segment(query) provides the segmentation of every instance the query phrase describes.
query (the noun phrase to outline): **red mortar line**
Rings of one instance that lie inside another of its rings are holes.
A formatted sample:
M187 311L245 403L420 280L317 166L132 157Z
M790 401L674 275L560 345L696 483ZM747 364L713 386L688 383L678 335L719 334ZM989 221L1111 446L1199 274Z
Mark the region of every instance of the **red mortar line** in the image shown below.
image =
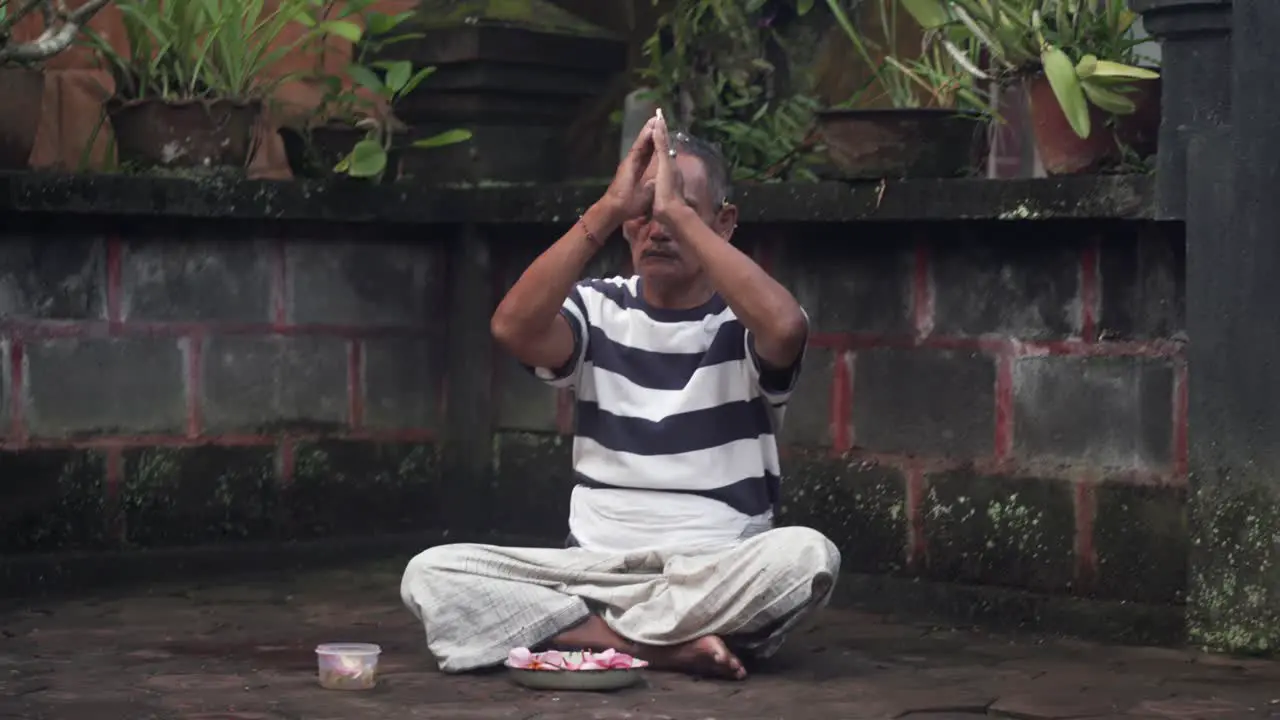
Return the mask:
M1097 574L1098 565L1094 540L1094 530L1096 511L1096 488L1098 481L1093 476L1074 482L1073 489L1075 523L1074 550L1075 564L1074 573L1077 592L1086 591L1093 587Z
M1020 357L1053 356L1084 357L1140 357L1159 358L1182 357L1185 344L1170 340L1138 341L1107 341L1088 343L1081 340L1025 341L1002 337L931 336L923 339L910 336L866 333L817 333L810 334L809 343L811 347L858 350L876 348L953 350L985 353L990 355Z
M287 259L286 243L284 239L278 238L274 243L272 249L272 268L270 294L272 324L278 331L288 326L287 298L288 294Z
M1080 274L1081 334L1084 342L1093 343L1098 341L1097 317L1100 305L1099 287L1100 283L1099 254L1098 240L1090 239L1082 251L1080 261Z
M1173 469L1174 475L1185 482L1189 474L1189 376L1186 358L1177 358L1174 363L1174 376L1173 391L1174 395L1173 412L1173 436L1172 441Z
M348 344L348 364L347 383L349 424L354 429L362 429L364 422L364 372L363 349L362 343L356 340L350 340Z
M1013 369L1014 358L1009 355L1001 355L997 361L994 395L995 399L993 451L997 465L1009 462L1013 455L1015 396Z
M928 566L928 549L925 523L923 515L924 500L927 491L924 471L918 462L908 461L905 464L905 495L907 519L906 555L908 567L918 571Z
M196 438L179 435L123 435L76 438L33 438L21 443L11 439L0 440L0 449L92 449L103 450L145 447L192 447L203 446L252 447L269 446L288 441L332 440L389 443L431 443L436 441L436 432L431 430L419 429L415 430L351 430L339 433L290 433L286 435L206 435Z
M186 427L187 436L191 438L198 438L203 431L202 422L202 397L203 339L198 333L187 338L187 344L185 356L186 394L186 406L187 410Z
M1082 464L1068 465L1061 462L1011 459L1002 462L992 457L966 460L944 458L911 456L876 452L859 448L855 448L837 455L844 460L896 468L906 475L915 470L925 475L959 470L968 471L981 476L1019 477L1077 482L1081 481L1082 473L1087 473L1086 480L1156 487L1180 487L1186 485L1186 478L1176 476L1168 471L1127 468L1086 468Z
M852 422L853 396L853 386L856 357L853 353L846 350L841 350L835 353L829 405L829 434L832 440L832 452L843 453L849 451L854 445Z
M18 444L25 444L28 438L28 434L25 422L25 405L26 399L24 371L24 359L25 349L22 340L18 338L11 338L9 346L9 365L11 396L9 400L10 410L10 435Z
M917 238L914 251L914 261L912 285L913 297L913 313L914 327L917 339L926 338L933 333L935 313L935 295L932 281L931 262L928 243L921 238Z
M106 241L106 288L107 318L110 325L117 326L123 322L123 243L119 237L109 237Z
M277 462L278 482L281 487L286 487L292 483L294 479L296 463L296 452L295 441L291 438L287 437L280 440L278 447Z
M327 336L351 339L369 339L431 336L431 329L422 327L390 326L358 326L319 324L278 326L270 323L174 322L138 322L116 323L96 321L78 322L4 320L0 322L0 331L14 337L29 339L122 337L178 337L196 335L246 335Z

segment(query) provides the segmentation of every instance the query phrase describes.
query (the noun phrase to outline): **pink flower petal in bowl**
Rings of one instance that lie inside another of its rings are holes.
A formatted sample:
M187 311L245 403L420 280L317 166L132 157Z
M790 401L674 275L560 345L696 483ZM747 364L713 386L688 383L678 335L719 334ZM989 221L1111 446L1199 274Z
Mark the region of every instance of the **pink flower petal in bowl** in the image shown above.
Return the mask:
M523 669L529 669L533 664L534 660L533 653L526 648L515 648L509 651L508 659L508 663L511 667Z
M630 669L634 664L634 658L624 653L616 653L608 659L608 667L616 669Z
M538 654L538 659L540 663L557 669L567 669L568 662L562 653L553 650Z

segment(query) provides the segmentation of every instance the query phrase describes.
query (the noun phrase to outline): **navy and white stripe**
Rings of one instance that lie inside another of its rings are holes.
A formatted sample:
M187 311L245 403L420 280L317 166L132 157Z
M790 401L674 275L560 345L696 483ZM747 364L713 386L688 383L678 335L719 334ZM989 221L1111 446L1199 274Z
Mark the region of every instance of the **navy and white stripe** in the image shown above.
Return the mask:
M783 371L762 371L748 331L718 295L701 307L685 310L655 309L643 301L639 277L588 280L577 284L561 310L575 334L575 355L564 369L536 369L537 375L552 385L576 390L577 425L573 456L580 491L575 491L570 528L578 540L601 536L608 528L579 526L618 516L621 508L641 502L651 514L661 514L667 502L672 515L707 515L691 503L711 501L743 523L752 518L767 518L778 501L780 472L776 440L785 407L799 372L800 361Z

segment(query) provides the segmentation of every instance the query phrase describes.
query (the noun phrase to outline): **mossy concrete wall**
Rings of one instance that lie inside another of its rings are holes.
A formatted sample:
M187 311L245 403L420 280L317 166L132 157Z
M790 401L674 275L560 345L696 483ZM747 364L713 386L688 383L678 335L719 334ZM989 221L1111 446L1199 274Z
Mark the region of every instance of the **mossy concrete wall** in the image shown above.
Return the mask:
M737 239L795 293L814 320L806 366L784 429L784 520L817 527L838 543L849 571L988 585L1087 598L1158 604L1182 604L1187 590L1187 436L1181 236L1176 231L1139 222L1071 224L994 221L914 224L747 225ZM543 457L558 454L566 467L572 399L545 388L506 357L495 368L496 447L503 448L499 483L548 489L563 509L570 488L557 471L548 476ZM507 288L552 236L505 253L496 294Z
M5 556L379 536L430 530L448 537L526 536L554 545L565 539L574 399L543 386L495 349L486 326L494 305L533 258L562 232L590 188L447 190L272 186L214 187L186 181L48 181L14 179L0 242L0 304L4 378L0 391L0 549ZM839 544L848 570L1058 595L1177 606L1187 593L1187 364L1184 353L1184 251L1179 229L1142 220L1143 184L1113 180L1004 183L973 181L844 186L750 188L737 243L793 290L814 320L805 369L784 429L784 522L814 525ZM587 274L628 273L626 246L615 239ZM1029 202L1039 208L1034 218L1000 219ZM1242 585L1224 603L1232 608L1252 596ZM88 215L101 196L112 202Z

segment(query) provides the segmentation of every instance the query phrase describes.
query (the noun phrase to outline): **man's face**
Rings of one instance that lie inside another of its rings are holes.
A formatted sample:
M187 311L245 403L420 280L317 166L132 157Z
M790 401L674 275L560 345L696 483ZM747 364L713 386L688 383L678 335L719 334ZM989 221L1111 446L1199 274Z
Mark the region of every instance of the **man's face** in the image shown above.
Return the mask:
M633 268L645 281L663 285L681 285L692 282L703 270L693 254L676 243L666 228L647 213L643 217L631 219L623 223L623 234L630 244ZM732 236L737 210L710 195L705 165L698 157L682 153L675 158L677 173L677 190L687 203L710 228L727 240ZM641 182L646 185L653 183L657 168L656 160L650 164Z

